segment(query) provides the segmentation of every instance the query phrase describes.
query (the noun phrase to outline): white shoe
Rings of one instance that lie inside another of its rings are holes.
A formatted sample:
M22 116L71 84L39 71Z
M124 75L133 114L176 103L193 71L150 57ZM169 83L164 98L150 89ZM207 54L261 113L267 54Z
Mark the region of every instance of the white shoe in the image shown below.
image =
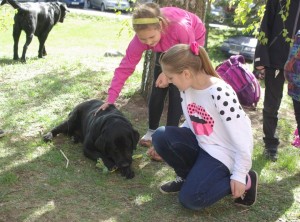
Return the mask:
M152 144L152 134L156 131L154 130L148 129L147 133L140 139L139 144L142 146L146 147L150 147Z

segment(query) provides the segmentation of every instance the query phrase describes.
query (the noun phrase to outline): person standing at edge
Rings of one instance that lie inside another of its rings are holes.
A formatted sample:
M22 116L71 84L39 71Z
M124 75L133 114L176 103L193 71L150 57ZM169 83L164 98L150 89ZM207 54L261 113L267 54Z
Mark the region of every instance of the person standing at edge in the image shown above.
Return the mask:
M291 0L289 6L287 7L287 0L267 0L266 9L260 27L260 32L264 32L265 36L268 40L267 44L263 44L259 41L258 41L255 52L254 68L264 73L265 91L263 106L263 131L264 135L263 140L265 144L264 153L265 157L273 161L277 161L278 157L278 147L280 143L278 136L276 135L276 131L278 120L278 114L283 94L284 83L285 81L283 69L286 61L287 61L290 45L286 40L286 37L282 36L285 28L288 32L288 36L290 39L294 35L293 30L295 22L297 22L297 31L300 27L300 22L295 20L300 0ZM283 21L281 14L281 10L288 10L288 16L286 21Z
M99 109L105 110L110 104L114 104L126 80L134 71L141 58L144 51L151 50L157 53L156 58L152 88L148 108L149 127L147 133L140 139L140 146L150 147L152 143L152 134L158 128L163 109L166 96L169 91L169 104L168 108L167 121L166 125L174 126L178 126L180 118L182 114L180 94L177 88L173 84L169 84L167 78L162 72L160 65L158 61L161 53L166 51L172 46L179 43L184 43L188 44L195 41L199 43L202 47L205 42L205 36L206 30L204 25L197 15L176 7L166 7L160 8L158 4L152 3L146 3L137 7L133 13L132 18L133 28L136 34L131 41L128 46L126 53L119 66L115 71L111 84L108 90L108 96L105 103ZM147 152L153 159L160 160L160 158L156 153L152 146Z

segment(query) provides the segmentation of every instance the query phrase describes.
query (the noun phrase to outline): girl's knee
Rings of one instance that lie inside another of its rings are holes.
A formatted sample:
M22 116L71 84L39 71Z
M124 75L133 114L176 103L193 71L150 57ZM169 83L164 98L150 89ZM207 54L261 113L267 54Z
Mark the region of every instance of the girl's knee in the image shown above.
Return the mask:
M179 194L179 201L182 206L188 209L193 210L200 210L205 208L206 207L205 200L204 202L202 198L197 197L197 195L188 194L181 192Z
M152 142L155 143L160 142L164 137L165 128L166 127L162 126L158 128L157 128L153 134L152 135Z

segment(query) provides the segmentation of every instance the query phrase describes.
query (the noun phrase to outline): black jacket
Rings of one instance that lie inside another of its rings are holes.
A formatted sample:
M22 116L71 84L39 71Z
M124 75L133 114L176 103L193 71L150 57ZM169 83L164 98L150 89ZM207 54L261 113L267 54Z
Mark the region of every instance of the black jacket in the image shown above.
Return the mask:
M295 33L293 33L294 24L297 23L296 30L300 29L300 25L299 18L297 22L296 19L297 12L300 2L299 0L292 0L289 9L289 15L287 19L284 23L279 13L282 7L286 5L286 0L268 0L266 6L266 10L261 24L260 31L264 31L268 39L268 43L264 45L258 41L256 48L255 54L254 67L260 66L269 67L276 69L283 69L283 68L288 56L290 45L285 39L282 34L284 27L288 30L288 37L292 38Z

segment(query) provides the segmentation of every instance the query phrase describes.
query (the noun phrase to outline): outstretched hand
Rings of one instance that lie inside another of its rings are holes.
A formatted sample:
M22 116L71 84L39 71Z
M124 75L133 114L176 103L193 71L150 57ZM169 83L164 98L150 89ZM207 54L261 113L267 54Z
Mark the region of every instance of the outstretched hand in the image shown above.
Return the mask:
M111 105L107 102L104 103L98 108L94 114L94 116L96 116L98 112L102 110L105 110Z
M235 180L231 180L230 183L232 195L233 198L238 198L242 196L245 192L246 185L242 183Z

